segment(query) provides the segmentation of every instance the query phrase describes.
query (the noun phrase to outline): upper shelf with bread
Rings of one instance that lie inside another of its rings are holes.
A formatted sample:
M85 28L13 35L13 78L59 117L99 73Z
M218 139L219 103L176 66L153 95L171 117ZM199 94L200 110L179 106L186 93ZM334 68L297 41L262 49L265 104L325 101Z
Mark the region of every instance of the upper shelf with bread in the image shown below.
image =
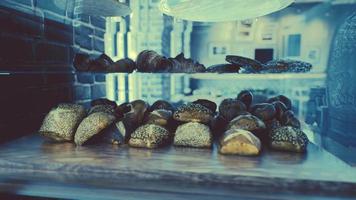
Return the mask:
M302 73L309 72L313 66L309 63L300 61L286 59L272 60L266 63L262 63L256 60L236 55L230 55L226 56L226 63L206 67L198 62L190 58L185 58L184 54L182 53L173 58L172 57L168 58L164 56L160 55L156 52L151 50L145 50L138 54L136 61L129 58L121 59L115 62L108 56L105 54L100 55L99 57L93 58L86 54L79 53L75 56L73 65L78 72L102 72L107 73L120 72L131 73L135 71L149 73L234 73L257 74L280 73Z

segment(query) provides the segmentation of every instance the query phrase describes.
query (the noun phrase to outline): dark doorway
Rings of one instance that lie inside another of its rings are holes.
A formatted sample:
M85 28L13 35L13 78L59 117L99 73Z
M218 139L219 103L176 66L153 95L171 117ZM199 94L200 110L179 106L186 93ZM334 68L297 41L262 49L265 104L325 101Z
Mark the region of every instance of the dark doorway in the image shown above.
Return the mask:
M273 59L273 57L274 49L255 49L255 59L261 62L261 63L265 63Z

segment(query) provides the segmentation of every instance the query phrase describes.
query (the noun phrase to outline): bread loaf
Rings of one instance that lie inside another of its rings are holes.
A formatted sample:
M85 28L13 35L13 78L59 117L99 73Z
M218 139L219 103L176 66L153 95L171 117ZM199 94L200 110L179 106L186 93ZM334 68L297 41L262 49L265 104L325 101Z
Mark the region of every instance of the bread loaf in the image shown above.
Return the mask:
M249 114L245 115L241 115L235 118L228 124L227 129L227 130L232 129L240 129L249 131L259 138L260 141L264 144L268 144L269 140L269 136L267 131L266 130L266 126L264 122L257 117L253 115Z
M228 121L232 120L234 118L243 112L246 111L246 105L241 101L236 99L228 98L222 101L219 106L219 112L221 116L222 116Z
M133 147L146 148L156 148L161 147L169 143L170 141L171 136L169 132L164 128L160 126L153 124L148 124L141 126L134 131L131 135L131 137L129 141L129 145Z
M272 103L276 101L281 101L287 108L287 110L291 110L292 108L292 104L291 100L287 97L283 95L279 95L268 99L267 101L268 103Z
M272 102L272 104L275 108L276 112L276 116L275 114L276 119L281 120L284 113L288 110L286 106L283 102L279 101L274 101L276 102Z
M158 100L156 101L151 105L150 110L151 111L159 109L169 110L173 112L175 111L175 109L173 105L167 101L163 100Z
M282 115L281 124L285 126L291 126L296 128L300 128L301 126L300 122L296 116L295 116L293 111L289 110L287 111Z
M216 104L216 103L206 99L199 99L191 103L198 104L199 104L209 109L214 113L216 112L217 105Z
M147 114L144 120L144 123L147 124L154 124L159 125L164 127L168 125L169 122L172 117L172 112L168 110L160 109L156 110L155 110Z
M56 141L71 141L74 139L74 135L80 122L81 122L86 115L86 111L84 107L80 105L74 104L60 104L52 109L46 116L40 128L39 133L44 136Z
M206 71L206 72L211 73L238 73L240 69L240 66L232 64L216 64L218 65L213 65L207 68Z
M209 109L199 104L189 103L190 104L183 105L178 108L177 111L174 112L173 117L175 120L183 122L192 122L209 123L213 117L213 112Z
M193 147L198 148L211 148L212 144L212 134L208 126L205 125L200 123L194 122L188 122L190 123L183 124L179 126L178 127L175 133L174 141L174 145L177 146Z
M245 105L247 109L251 106L253 99L253 95L250 91L246 90L241 91L238 95L237 98L237 99L243 102Z
M271 104L267 103L260 103L262 104L257 104L251 107L251 113L259 118L264 121L267 121L273 119L275 117L276 113L275 107Z
M224 135L220 141L219 153L224 154L232 154L248 156L254 156L259 154L261 149L261 144L258 138L248 131L240 129L230 129L224 133Z
M111 115L115 115L115 109L110 105L96 105L94 106L89 109L88 115L89 115L96 112L103 112L107 113Z
M270 136L271 138L271 144L270 144L272 149L284 151L298 152L300 153L305 152L309 141L305 133L299 129L289 126L282 126L272 131Z
M244 69L247 72L258 72L263 69L264 65L261 63L259 61L244 57L235 55L227 55L226 57L226 61L235 65L237 65Z
M115 116L111 114L104 112L94 112L83 119L83 120L79 125L77 130L75 134L74 141L77 145L82 145L89 140L89 139L98 134L106 128L110 126L115 120Z
M241 115L237 117L230 121L227 127L227 131L229 129L241 129L253 132L256 131L264 130L266 127L263 121L256 117L256 116L249 114L247 115Z
M125 59L121 59L115 62L111 65L109 66L108 71L111 72L119 72L132 73L136 68L136 63L132 60L129 58L123 58Z

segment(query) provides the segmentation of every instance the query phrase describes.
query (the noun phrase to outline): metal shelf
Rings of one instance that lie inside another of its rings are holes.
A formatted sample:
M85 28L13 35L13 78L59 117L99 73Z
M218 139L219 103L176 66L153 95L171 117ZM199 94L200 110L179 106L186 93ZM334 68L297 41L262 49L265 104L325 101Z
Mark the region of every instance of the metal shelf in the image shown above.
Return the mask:
M187 75L192 78L197 79L207 79L218 80L220 79L225 80L234 79L232 80L239 79L262 79L264 80L269 79L273 80L277 80L304 79L322 79L326 78L326 74L324 73L293 73L273 74L240 74L230 73L226 74L206 73L201 73L197 74L193 74Z

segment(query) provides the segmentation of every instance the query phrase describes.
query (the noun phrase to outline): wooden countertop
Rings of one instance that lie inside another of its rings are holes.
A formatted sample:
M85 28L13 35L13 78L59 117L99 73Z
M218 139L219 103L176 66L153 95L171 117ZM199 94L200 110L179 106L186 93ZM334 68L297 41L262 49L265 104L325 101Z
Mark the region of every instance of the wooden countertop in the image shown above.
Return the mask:
M155 150L131 148L127 146L120 146L102 144L78 147L70 143L53 143L46 141L38 135L31 135L0 146L0 190L15 186L19 189L11 192L33 195L35 188L28 189L42 184L46 185L55 184L52 195L59 190L54 188L67 188L69 192L74 188L78 188L77 192L87 188L91 188L92 195L98 194L93 191L98 190L120 191L125 190L155 191L161 194L165 192L176 192L200 194L221 195L225 197L232 197L243 194L251 194L255 197L260 194L271 195L276 198L277 194L283 197L290 195L310 195L324 198L349 197L356 197L356 170L334 156L312 144L308 146L308 151L306 155L265 150L260 157L223 156L217 153L216 148L211 149L200 149L176 147L169 147ZM42 189L48 193L50 189Z

